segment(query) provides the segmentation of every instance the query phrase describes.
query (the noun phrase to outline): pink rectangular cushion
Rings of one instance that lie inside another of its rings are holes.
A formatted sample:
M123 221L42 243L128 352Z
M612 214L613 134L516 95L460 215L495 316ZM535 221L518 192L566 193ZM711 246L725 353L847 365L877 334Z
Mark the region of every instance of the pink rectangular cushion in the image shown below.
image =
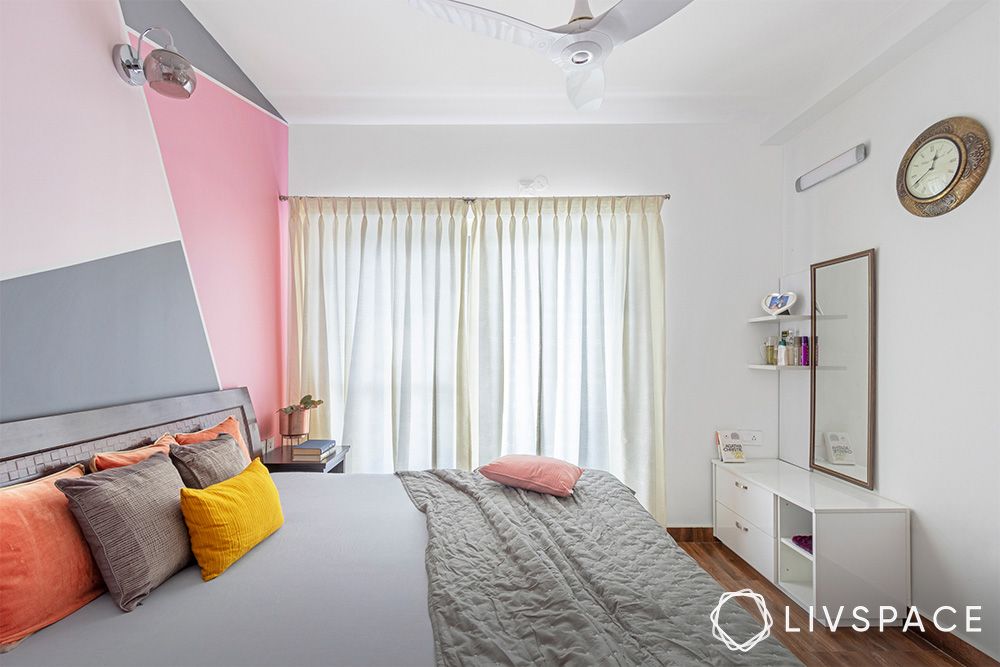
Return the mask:
M196 444L215 439L225 433L233 436L245 454L245 461L248 465L251 461L250 452L240 431L238 422L233 416L229 416L220 423L211 428L192 433L180 433L174 434L174 439L177 444L182 445Z
M562 497L571 495L575 485L583 473L581 468L565 461L548 457L533 455L505 455L478 469L481 474L494 481L509 486Z
M109 469L133 464L144 460L157 453L170 454L170 445L175 443L173 436L167 433L156 440L153 444L128 450L109 452L100 452L94 455L89 464L90 472L98 472Z

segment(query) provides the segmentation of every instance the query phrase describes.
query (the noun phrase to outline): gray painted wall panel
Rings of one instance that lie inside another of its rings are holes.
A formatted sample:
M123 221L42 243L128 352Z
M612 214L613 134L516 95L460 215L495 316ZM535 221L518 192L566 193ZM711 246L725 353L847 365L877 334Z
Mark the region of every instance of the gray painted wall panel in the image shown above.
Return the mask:
M126 25L140 33L148 27L157 26L167 28L173 36L178 51L192 62L195 66L223 84L242 95L264 109L281 118L280 114L223 48L180 0L120 0ZM152 39L161 39L157 35L151 34Z
M9 421L217 389L218 383L181 243L177 241L51 271L0 281L0 421Z

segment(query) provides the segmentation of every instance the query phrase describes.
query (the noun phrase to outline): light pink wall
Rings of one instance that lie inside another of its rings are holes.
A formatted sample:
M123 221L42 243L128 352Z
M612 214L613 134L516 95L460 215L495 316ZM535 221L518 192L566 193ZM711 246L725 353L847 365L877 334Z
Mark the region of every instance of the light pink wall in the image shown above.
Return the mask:
M275 410L283 404L283 348L281 251L288 207L278 202L278 195L287 191L288 157L288 126L204 76L200 76L195 94L187 101L170 100L147 89L147 98L219 377L223 388L248 386L264 438L276 433Z
M0 278L10 278L96 259L176 240L180 235L142 91L123 84L111 63L111 48L126 38L117 1L40 0L26 1L0 0L0 78L4 84L0 99Z

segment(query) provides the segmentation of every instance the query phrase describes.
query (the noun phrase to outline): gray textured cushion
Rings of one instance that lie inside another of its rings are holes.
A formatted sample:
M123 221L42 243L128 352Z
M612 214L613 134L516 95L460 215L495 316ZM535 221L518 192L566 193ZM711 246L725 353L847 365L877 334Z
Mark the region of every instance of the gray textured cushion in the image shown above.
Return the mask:
M218 438L200 443L185 445L171 444L170 455L185 485L189 488L201 489L226 480L242 472L247 466L246 455L234 437L228 434L223 434Z
M180 507L180 490L184 484L166 454L158 453L139 463L87 475L81 478L58 480L55 485L68 497L70 508L80 526L112 597L122 610L131 611L155 588L189 563L191 558L190 540Z

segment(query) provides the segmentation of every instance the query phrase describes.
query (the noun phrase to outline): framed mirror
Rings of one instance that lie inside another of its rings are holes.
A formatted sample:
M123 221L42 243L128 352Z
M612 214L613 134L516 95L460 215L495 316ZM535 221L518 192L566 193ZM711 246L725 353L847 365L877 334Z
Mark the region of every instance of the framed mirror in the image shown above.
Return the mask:
M871 490L874 486L876 359L876 317L875 250L871 249L811 265L810 270L811 293L811 350L810 467Z

